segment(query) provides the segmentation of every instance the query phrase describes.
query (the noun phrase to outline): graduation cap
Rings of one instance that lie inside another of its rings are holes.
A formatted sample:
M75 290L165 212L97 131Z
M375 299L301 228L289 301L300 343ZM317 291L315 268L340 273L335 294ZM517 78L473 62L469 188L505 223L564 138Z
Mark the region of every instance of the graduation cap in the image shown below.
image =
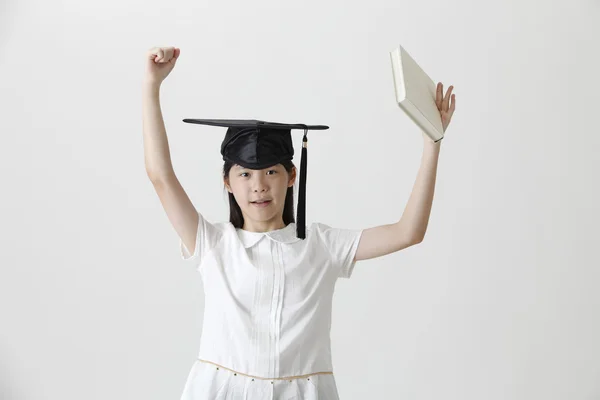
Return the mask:
M305 235L306 174L307 170L307 130L324 130L330 127L323 125L290 124L253 120L227 119L183 119L183 122L224 127L228 128L221 146L221 152L223 159L250 169L263 169L277 164L284 161L292 160L294 153L291 134L291 129L300 129L304 130L300 170L300 180L297 213L297 237L304 239Z

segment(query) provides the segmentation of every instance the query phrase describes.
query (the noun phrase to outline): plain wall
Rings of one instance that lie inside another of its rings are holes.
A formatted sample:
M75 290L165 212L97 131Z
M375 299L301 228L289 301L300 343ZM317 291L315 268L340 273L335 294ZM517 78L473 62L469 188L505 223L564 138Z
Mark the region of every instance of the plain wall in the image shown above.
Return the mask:
M599 79L600 2L596 1L562 2L395 1L373 0L366 2L190 1L10 2L0 4L1 221L0 228L0 398L8 400L178 399L197 353L202 326L203 296L201 276L180 259L179 241L144 170L140 92L146 51L155 46L181 47L181 58L161 88L161 102L175 171L195 206L210 222L228 220L228 205L222 182L219 148L225 129L183 123L182 118L233 118L329 125L330 130L309 133L307 223L322 222L336 227L365 228L395 222L402 214L418 172L423 149L423 135L395 103L389 52L401 43L434 80L455 86L457 108L442 144L432 213L424 242L403 251L358 263L350 280L337 281L332 332L334 370L341 399L600 400L600 265L598 253ZM302 132L295 131L298 166Z

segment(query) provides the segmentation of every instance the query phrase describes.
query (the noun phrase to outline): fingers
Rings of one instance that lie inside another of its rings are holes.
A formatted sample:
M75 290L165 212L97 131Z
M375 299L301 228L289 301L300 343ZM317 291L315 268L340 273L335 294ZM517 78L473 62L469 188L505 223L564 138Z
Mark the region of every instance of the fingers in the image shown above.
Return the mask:
M443 101L442 108L444 111L448 111L449 106L449 102L450 98L453 88L453 86L450 86L445 96Z
M443 84L439 81L436 88L436 96L435 103L440 112L446 112L449 114L450 118L455 110L456 104L456 98L455 94L452 94L454 87L451 85L445 95L442 99L443 93Z
M161 58L163 57L163 49L159 47L157 47L150 49L148 52L148 56L150 60L156 61Z
M171 60L175 61L179 55L180 51L178 48L172 47L156 47L148 50L148 57L156 63L163 63L170 62Z
M169 61L172 57L173 52L173 48L171 47L164 47L159 49L159 51L155 60L155 62L160 63L165 63Z
M174 48L173 57L172 62L173 60L173 62L177 60L180 54L180 49L178 48Z

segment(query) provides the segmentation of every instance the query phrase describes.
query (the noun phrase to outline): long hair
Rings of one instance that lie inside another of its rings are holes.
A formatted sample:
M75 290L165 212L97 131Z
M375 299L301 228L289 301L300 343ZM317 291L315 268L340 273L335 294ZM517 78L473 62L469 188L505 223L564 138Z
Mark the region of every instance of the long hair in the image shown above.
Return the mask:
M235 228L243 228L244 222L243 214L232 193L228 192L230 215L229 219ZM290 223L295 222L294 211L294 193L293 186L287 188L286 196L284 204L283 215L283 221L286 226ZM225 161L223 168L223 177L228 178L230 170L235 164L229 161ZM281 164L289 174L295 166L291 160L287 161L282 161Z

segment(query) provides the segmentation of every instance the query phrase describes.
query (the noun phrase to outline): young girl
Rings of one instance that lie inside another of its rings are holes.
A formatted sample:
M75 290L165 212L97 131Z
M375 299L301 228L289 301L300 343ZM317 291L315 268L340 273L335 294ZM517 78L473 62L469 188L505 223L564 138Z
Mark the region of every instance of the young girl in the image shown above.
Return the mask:
M182 400L227 399L339 399L331 359L330 336L332 300L337 278L350 278L356 261L382 256L420 243L424 238L432 203L437 165L441 142L434 143L424 134L424 154L415 185L403 215L398 222L362 230L333 228L321 223L313 223L308 229L304 223L304 194L306 167L306 130L328 128L320 125L282 124L251 120L183 120L193 123L228 127L221 149L224 161L223 178L229 196L230 218L229 222L211 223L198 213L173 172L159 98L160 85L176 64L181 51L173 46L149 49L146 56L146 74L143 87L143 132L146 170L169 219L180 238L181 257L201 274L205 293L205 310L199 354L191 369L181 397ZM305 129L301 166L298 221L294 220L293 189L298 172L292 161L293 152L290 129ZM449 108L451 86L442 100L443 87L439 83L437 101L445 130L454 111L454 94Z

